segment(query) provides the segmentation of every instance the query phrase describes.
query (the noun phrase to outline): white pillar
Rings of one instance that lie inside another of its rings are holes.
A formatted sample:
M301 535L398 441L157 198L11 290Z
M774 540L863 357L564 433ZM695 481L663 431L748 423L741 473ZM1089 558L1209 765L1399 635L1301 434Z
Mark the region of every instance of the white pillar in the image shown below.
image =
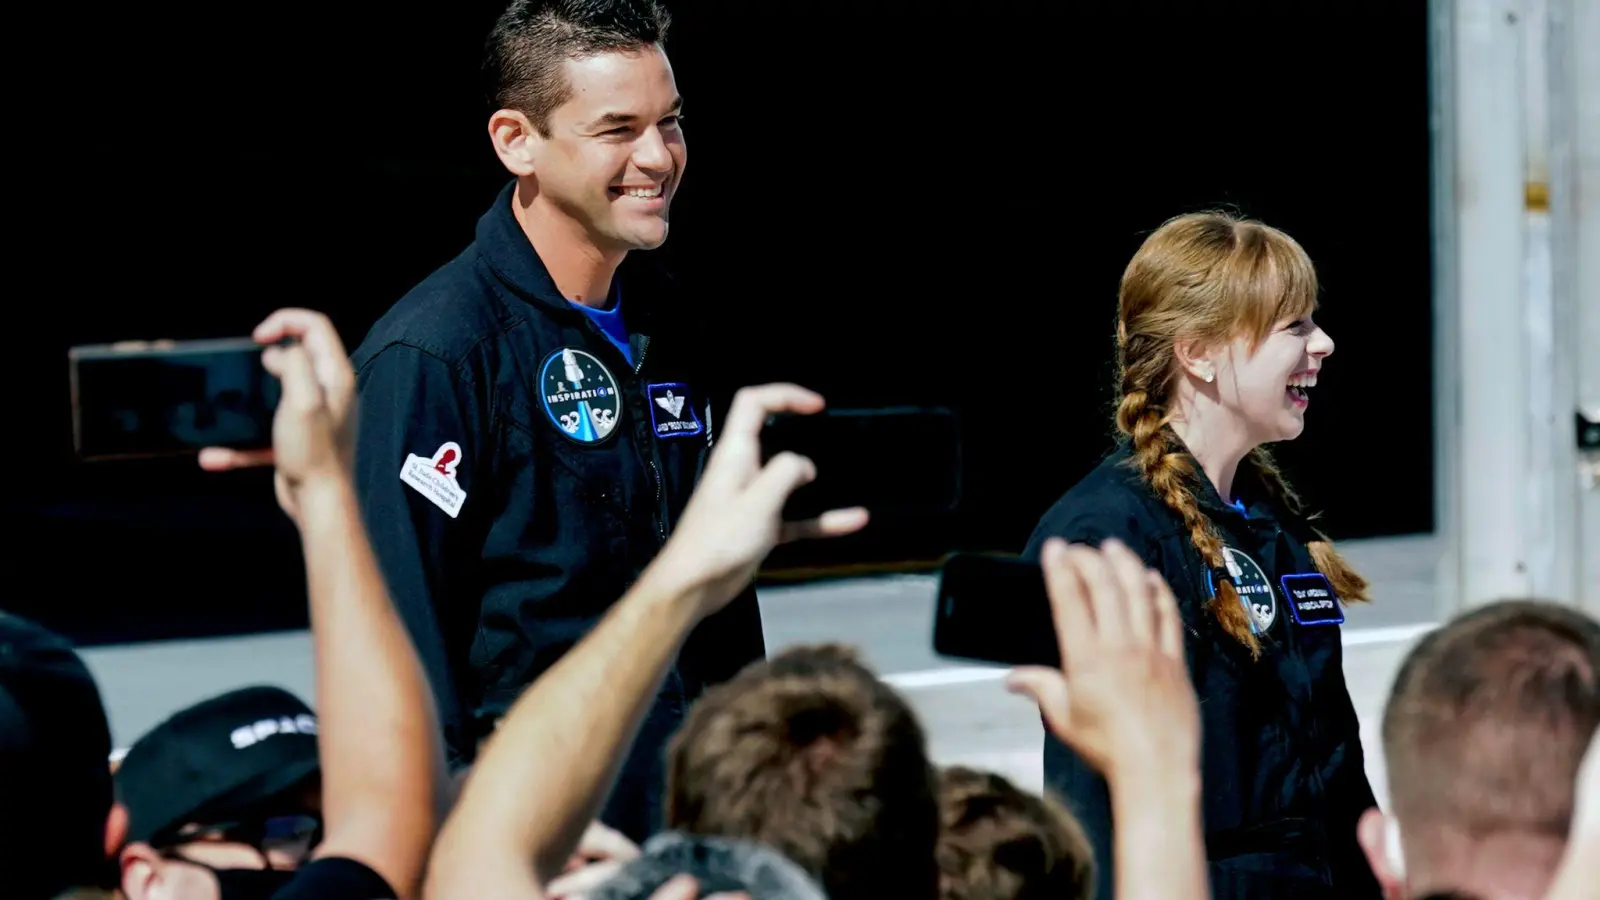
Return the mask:
M1569 303L1570 349L1574 356L1574 402L1590 421L1600 423L1600 4L1591 0L1551 0L1552 212L1555 238L1555 287ZM1578 488L1575 495L1577 600L1590 614L1600 617L1600 450L1579 453Z
M1575 424L1580 357L1597 352L1583 347L1583 315L1576 265L1573 146L1578 112L1572 103L1578 53L1573 17L1586 0L1436 0L1432 5L1436 262L1436 430L1438 470L1438 529L1445 545L1439 576L1441 617L1503 597L1536 596L1578 604L1585 554Z

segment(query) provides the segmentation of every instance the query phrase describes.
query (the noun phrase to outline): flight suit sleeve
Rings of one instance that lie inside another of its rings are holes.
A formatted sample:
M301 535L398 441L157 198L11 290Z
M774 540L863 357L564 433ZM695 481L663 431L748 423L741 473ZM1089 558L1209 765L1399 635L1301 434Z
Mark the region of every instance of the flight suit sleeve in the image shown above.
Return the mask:
M1108 784L1098 771L1052 734L1046 726L1044 738L1044 780L1047 790L1054 792L1079 821L1092 847L1096 871L1094 900L1115 900L1115 875L1114 830ZM1144 544L1125 529L1119 529L1079 516L1073 516L1063 521L1043 521L1022 553L1023 558L1035 561L1040 559L1044 542L1051 537L1059 537L1067 541L1096 547L1109 537L1116 537L1138 553Z
M1335 729L1334 743L1323 771L1323 780L1328 799L1328 820L1324 824L1329 843L1330 867L1338 897L1377 900L1384 895L1357 840L1357 823L1363 813L1377 804L1366 773L1363 747L1360 739L1359 722L1343 675L1342 646L1336 645L1321 692L1325 702L1336 704L1331 720Z
M408 345L390 345L358 370L359 411L355 480L370 539L393 601L418 652L435 695L451 770L472 760L476 746L461 688L480 601L462 564L473 556L466 532L483 478L479 465L488 424L464 395L462 374L444 360Z
M751 662L765 658L764 635L755 587L751 583L723 609L701 621L686 643L685 658L694 660L693 672L703 687L711 687L729 680Z
M728 681L749 663L766 658L764 632L755 587L753 582L721 610L704 620L691 635L685 646L684 658L695 661L694 675L704 688ZM734 389L729 385L716 383L714 375L705 388L706 406L704 412L707 437L698 468L696 484L715 445L716 427L725 417L730 407Z

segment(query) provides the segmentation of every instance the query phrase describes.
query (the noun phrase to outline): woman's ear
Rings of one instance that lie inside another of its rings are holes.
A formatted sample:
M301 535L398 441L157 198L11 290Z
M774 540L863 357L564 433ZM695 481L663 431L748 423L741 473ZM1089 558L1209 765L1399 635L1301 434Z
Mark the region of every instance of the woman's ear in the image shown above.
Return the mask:
M1214 349L1195 341L1180 341L1174 346L1175 354L1179 367L1190 376L1207 383L1214 382L1216 375L1216 367L1213 358L1215 354Z

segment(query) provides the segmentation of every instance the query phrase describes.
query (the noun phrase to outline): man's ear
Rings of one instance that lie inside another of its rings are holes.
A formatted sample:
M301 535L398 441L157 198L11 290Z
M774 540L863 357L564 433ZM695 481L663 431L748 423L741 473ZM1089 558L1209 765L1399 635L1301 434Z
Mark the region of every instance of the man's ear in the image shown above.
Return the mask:
M110 859L116 856L122 848L127 836L129 816L126 807L119 803L114 803L108 815L104 835L104 847L106 858Z
M161 860L156 851L146 843L131 843L122 849L120 856L120 868L119 886L122 896L130 900L144 900L151 897L161 878Z
M1403 853L1399 843L1398 823L1388 818L1377 808L1369 808L1360 818L1357 827L1357 837L1369 864L1382 890L1385 900L1402 900L1404 884L1404 864Z
M487 127L491 142L497 156L508 171L519 177L525 177L532 174L534 163L544 144L544 138L525 114L517 110L499 109L490 116Z

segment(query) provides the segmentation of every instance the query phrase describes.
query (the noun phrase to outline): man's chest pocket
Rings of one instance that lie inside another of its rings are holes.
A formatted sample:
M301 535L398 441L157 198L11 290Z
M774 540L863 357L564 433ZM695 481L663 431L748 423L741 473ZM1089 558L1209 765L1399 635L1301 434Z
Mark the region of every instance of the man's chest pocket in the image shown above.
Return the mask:
M711 413L704 393L686 381L662 381L645 384L645 401L650 417L648 425L655 457L660 460L663 484L671 509L681 509L692 492L712 432Z
M646 397L651 418L651 431L656 439L666 445L690 445L696 447L704 444L708 429L709 410L701 393L682 381L651 382L646 385Z
M507 417L514 423L507 430L508 465L517 469L523 495L506 497L507 506L528 505L528 529L547 538L577 530L616 530L620 538L637 493L629 466L630 451L623 437L620 421L600 437L593 432L575 436L558 418L569 410L534 408ZM620 403L606 410L625 415L625 406ZM590 415L590 408L581 408L580 413Z
M628 442L630 408L617 377L600 358L585 350L570 346L548 353L541 363L528 398L529 409L509 411L514 419L529 422L538 479L546 500L558 507L557 514L579 515L573 504L626 511L633 503Z

